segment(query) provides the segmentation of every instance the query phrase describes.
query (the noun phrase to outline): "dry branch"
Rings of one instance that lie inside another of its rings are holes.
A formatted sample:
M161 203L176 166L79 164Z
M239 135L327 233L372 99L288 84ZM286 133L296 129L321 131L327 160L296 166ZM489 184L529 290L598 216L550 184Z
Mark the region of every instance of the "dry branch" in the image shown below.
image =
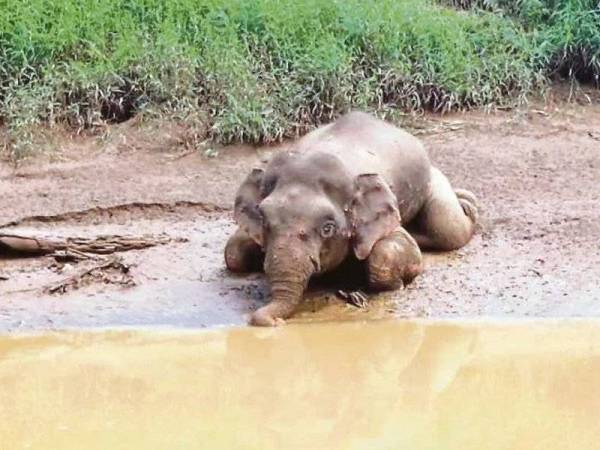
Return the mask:
M343 299L349 304L358 308L366 308L368 305L368 297L364 292L360 291L351 292L347 292L343 290L338 290L337 295Z
M123 263L120 257L112 257L108 259L102 258L93 266L77 273L61 281L46 288L45 291L51 294L63 294L70 290L78 289L81 285L96 281L113 284L119 284L125 286L131 286L135 285L133 278L129 272L129 266Z
M0 234L0 257L4 255L31 256L52 255L61 260L75 260L90 259L90 254L103 255L141 249L169 243L173 240L165 235L146 235L139 237L112 235L99 236L94 238L69 238L61 240L40 238L9 234Z
M48 294L61 294L93 282L98 282L128 286L136 285L129 271L129 266L123 263L121 258L114 256L105 256L120 252L142 249L159 245L164 245L174 240L165 234L157 235L146 235L138 237L114 235L105 235L92 238L80 238L50 239L0 233L0 258L4 256L52 256L59 263L58 267L62 269L62 263L69 261L73 262L87 261L91 266L63 280L44 289ZM178 243L186 240L176 239Z

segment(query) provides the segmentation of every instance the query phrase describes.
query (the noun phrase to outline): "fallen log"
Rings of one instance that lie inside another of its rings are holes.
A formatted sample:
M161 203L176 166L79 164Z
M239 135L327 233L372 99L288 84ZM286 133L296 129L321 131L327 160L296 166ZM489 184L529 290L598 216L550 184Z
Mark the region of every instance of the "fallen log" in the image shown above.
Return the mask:
M51 255L63 260L76 260L89 259L89 254L99 254L104 255L133 250L138 250L168 243L174 240L164 234L158 235L131 236L107 235L90 238L81 238L51 239L0 233L0 256L36 256ZM178 242L183 241L178 238Z
M32 237L4 234L0 234L0 256L7 255L23 255L36 256L51 253L56 249L59 244L45 239L40 239Z

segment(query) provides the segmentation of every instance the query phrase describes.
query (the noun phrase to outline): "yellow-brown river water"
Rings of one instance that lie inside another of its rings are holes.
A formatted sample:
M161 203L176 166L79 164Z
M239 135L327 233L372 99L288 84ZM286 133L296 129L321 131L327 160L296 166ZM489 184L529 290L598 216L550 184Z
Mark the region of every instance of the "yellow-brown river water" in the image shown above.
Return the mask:
M291 325L275 329L235 328L201 332L147 331L70 332L32 336L5 336L0 338L0 450L27 449L53 450L240 449L425 449L438 450L545 449L600 449L600 321L570 321L566 322L476 323L386 322Z

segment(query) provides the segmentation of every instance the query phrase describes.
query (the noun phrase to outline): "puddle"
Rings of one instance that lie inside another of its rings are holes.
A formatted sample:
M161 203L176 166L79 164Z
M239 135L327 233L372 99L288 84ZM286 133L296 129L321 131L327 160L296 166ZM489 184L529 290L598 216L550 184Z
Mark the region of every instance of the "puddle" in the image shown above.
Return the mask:
M504 323L393 321L292 325L276 329L233 328L204 331L143 331L69 332L29 336L0 337L0 449L26 449L253 449L478 449L600 449L600 321L561 321Z

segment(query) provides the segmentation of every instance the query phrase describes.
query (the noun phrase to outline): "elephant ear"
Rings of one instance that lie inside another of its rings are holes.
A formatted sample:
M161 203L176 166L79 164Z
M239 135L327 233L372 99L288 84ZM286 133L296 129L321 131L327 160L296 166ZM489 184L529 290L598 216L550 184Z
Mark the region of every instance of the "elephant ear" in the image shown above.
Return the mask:
M263 224L262 215L259 209L259 205L262 199L261 192L261 185L264 174L264 169L255 168L246 178L238 190L236 195L234 209L234 219L243 230L259 245L263 246Z
M376 242L394 232L401 224L401 220L397 205L397 199L385 181L377 174L361 174L356 179L354 185L354 196L349 209L353 233L353 244L356 257L360 260L367 258Z

